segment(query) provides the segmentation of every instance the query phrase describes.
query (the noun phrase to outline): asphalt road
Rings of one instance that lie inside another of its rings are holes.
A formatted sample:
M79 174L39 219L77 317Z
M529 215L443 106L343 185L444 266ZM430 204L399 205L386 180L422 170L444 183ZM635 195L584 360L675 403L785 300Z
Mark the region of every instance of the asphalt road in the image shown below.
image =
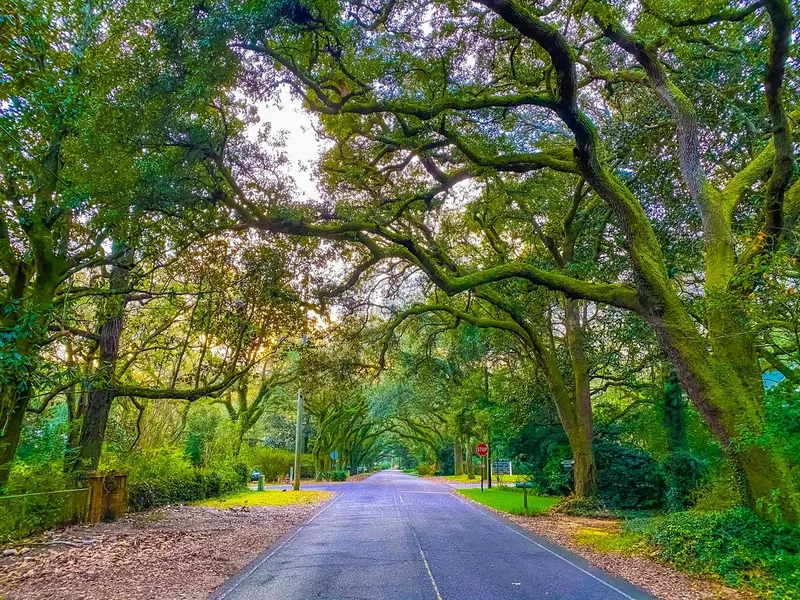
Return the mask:
M361 482L331 486L338 496L312 519L278 543L225 584L216 594L216 600L311 600L485 600L516 599L613 600L654 598L630 584L591 567L582 559L452 494L450 487L435 484L395 471L382 471Z

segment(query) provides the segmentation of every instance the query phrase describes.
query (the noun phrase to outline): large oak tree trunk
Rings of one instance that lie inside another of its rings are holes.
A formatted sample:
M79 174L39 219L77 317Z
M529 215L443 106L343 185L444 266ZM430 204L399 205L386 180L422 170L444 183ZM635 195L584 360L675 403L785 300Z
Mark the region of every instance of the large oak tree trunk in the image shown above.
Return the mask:
M130 270L133 260L133 250L128 248L119 262L112 267L109 283L112 294L106 299L104 309L104 319L100 328L99 356L100 366L89 391L85 414L81 428L79 445L75 462L75 474L96 470L99 465L109 417L116 393L116 380L115 375L120 341L123 329L123 318L126 301L126 292L130 283ZM115 244L115 253L121 249Z
M590 383L590 366L583 347L583 329L580 318L580 306L578 301L567 299L565 303L565 322L566 340L571 362L574 387L574 403L575 423L567 434L574 459L573 472L576 497L592 497L598 492L597 472L593 448L594 433Z
M764 389L757 363L750 364L749 353L743 348L737 364L731 362L730 352L721 357L709 352L704 339L700 336L683 308L670 303L658 315L646 315L657 335L662 347L675 366L678 376L688 395L734 464L743 500L761 517L773 519L777 516L791 523L800 523L797 488L791 468L785 459L770 449L748 441L747 438L756 439L765 432L766 418L763 401ZM742 340L729 342L741 344Z
M30 400L29 385L20 383L12 380L0 388L0 494L4 493L7 487L11 469L19 442L25 413Z

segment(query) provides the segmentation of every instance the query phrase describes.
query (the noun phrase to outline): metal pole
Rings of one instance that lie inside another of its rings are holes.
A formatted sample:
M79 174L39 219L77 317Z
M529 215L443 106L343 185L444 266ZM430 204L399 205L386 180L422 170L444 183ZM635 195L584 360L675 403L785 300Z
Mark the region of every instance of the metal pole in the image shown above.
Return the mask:
M488 488L492 488L492 472L491 463L492 451L492 447L491 443L487 443L488 451L486 456L487 472L487 484Z
M298 491L300 488L301 451L302 442L303 428L302 419L303 421L303 397L301 388L298 388L297 401L297 419L296 430L295 449L294 472L293 490Z

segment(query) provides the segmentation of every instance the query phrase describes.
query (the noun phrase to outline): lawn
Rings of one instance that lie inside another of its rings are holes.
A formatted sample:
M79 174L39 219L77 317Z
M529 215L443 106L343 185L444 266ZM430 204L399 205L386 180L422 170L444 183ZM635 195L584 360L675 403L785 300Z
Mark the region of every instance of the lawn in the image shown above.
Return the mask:
M526 513L524 506L522 490L493 488L482 491L478 488L470 488L468 489L459 489L458 493L487 506L510 514L529 515L542 513L559 502L561 498L555 497L536 496L528 493L528 509Z
M199 506L205 506L220 509L249 506L277 506L300 505L322 502L331 498L334 493L325 491L293 491L269 490L261 492L249 490L235 495L225 497L206 500L198 503Z
M475 479L468 479L466 474L459 475L445 476L448 480L461 483L480 483L480 474L476 472ZM526 476L522 475L501 475L500 479L501 483L507 483L512 482L514 483L525 480Z

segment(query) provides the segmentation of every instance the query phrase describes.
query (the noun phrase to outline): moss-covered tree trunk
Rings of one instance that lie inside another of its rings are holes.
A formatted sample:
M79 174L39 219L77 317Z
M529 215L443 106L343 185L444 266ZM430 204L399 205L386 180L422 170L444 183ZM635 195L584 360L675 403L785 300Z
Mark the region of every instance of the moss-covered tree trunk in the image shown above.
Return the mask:
M572 369L574 388L572 403L574 408L575 422L567 433L574 460L573 473L576 497L592 497L598 492L597 472L593 448L594 431L591 398L589 362L583 347L583 329L580 317L580 306L578 301L565 299L565 327L567 347L569 352Z
M29 384L13 380L0 387L0 394L0 432L0 496L4 493L7 487L11 469L19 442L23 424L24 416L30 400Z

